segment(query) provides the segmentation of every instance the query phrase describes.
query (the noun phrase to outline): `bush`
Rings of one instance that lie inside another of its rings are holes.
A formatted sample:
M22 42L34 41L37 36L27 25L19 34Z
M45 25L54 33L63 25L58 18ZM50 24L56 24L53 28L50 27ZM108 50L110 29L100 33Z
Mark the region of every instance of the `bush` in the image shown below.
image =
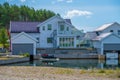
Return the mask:
M99 69L99 73L105 73L105 70L101 69L100 71Z
M28 53L22 53L21 55L25 57L29 57L31 55Z

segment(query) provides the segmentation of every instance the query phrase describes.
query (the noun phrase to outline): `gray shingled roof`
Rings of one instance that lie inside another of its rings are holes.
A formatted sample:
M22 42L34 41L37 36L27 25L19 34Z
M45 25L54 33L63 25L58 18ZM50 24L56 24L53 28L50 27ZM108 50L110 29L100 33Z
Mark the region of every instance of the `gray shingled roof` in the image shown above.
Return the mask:
M37 25L41 23L42 22L21 22L17 21L19 22L15 21L11 21L10 26L10 32L14 33L25 32L31 33L35 33L39 32L37 28ZM66 21L67 22L71 24L71 20L69 19L65 19Z
M10 32L17 32L15 33L20 32L27 32L32 33L32 32L36 33L40 31L37 30L37 25L41 23L42 22L19 22L11 21L10 26Z

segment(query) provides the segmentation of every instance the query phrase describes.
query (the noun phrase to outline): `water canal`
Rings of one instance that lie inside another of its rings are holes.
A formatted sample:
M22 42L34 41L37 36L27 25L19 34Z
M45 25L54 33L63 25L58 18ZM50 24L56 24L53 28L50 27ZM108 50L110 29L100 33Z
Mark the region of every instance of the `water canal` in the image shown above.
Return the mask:
M7 65L10 66L40 66L51 67L55 67L70 68L85 69L95 68L104 69L104 68L111 69L120 68L120 61L119 61L116 59L103 61L88 59L73 59L71 60L66 60L52 61L47 61L35 60L31 62L18 63L12 64Z

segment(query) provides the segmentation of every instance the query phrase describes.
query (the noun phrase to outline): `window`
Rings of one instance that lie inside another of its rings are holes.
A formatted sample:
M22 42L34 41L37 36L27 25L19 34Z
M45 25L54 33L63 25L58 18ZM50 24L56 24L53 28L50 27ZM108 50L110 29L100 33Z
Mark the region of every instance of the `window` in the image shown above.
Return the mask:
M50 37L48 38L47 39L47 43L52 43L52 38Z
M60 25L60 31L64 31L64 25Z
M37 43L39 43L39 37L35 38L37 39Z
M42 30L45 30L45 26L44 27L43 25Z
M96 32L97 36L99 36L99 32Z
M110 32L113 32L113 30L110 30Z
M50 24L48 24L48 30L52 30L52 25Z
M120 30L118 30L118 35L120 35Z
M62 38L60 38L60 42L62 42Z
M69 31L69 27L68 26L66 30Z

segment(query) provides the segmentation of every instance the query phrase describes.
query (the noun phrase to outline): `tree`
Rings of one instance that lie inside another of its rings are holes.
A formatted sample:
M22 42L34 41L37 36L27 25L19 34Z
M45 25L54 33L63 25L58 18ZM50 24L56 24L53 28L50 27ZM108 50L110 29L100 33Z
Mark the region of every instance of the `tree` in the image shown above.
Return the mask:
M9 3L5 2L4 4L0 4L0 26L3 26L8 29L9 29L10 20L11 21L38 21L42 22L51 17L57 14L55 14L55 13L49 10L44 9L40 9L36 10L33 8L29 7L25 5L18 6L14 4L15 5L9 5ZM1 30L2 27L0 27Z
M3 29L0 29L0 44L4 45L3 46L3 48L6 48L6 44L8 43L8 39L7 30L5 28L1 28Z

